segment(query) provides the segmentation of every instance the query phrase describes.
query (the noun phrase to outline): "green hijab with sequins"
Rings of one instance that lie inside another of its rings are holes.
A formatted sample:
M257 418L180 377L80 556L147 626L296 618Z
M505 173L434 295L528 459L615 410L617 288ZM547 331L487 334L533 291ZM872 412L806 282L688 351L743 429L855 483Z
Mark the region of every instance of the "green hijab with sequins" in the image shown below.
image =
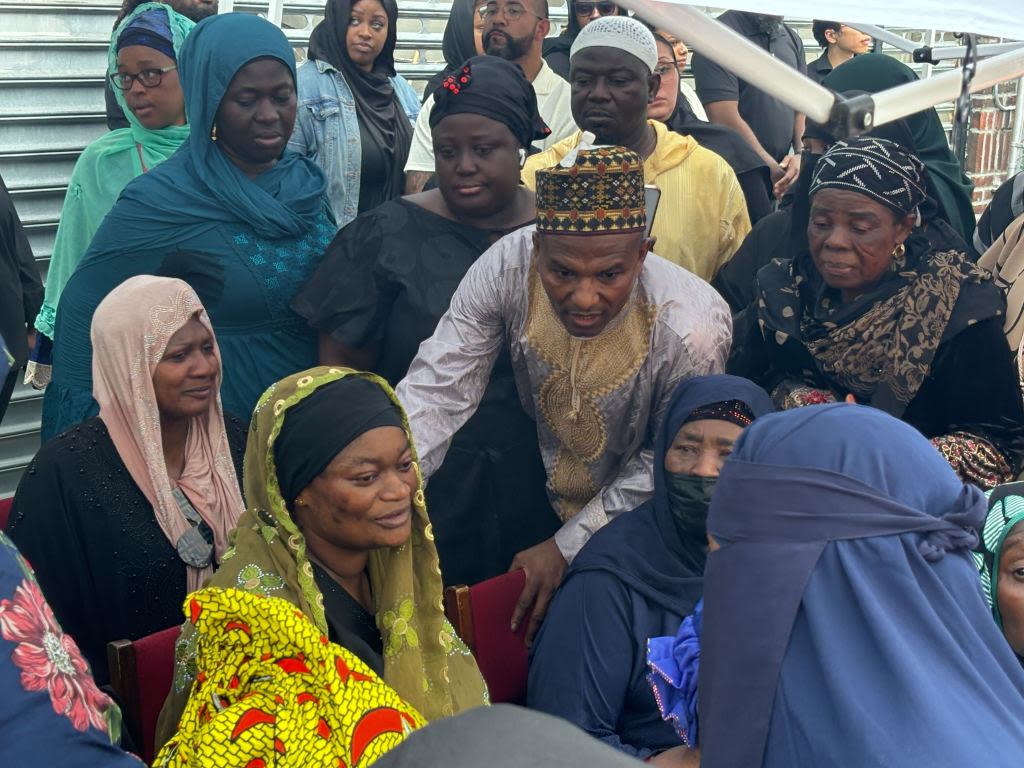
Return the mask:
M384 646L384 680L430 721L488 702L486 687L473 657L444 616L442 578L422 488L423 484L406 414L390 387L378 376L342 368L317 367L294 375L272 385L260 399L252 418L244 464L244 489L247 506L232 537L233 544L207 586L233 587L285 599L297 606L326 634L328 630L322 594L316 584L303 537L281 496L273 450L288 410L325 385L348 376L359 376L379 386L399 409L413 455L419 487L414 494L412 531L408 542L398 547L372 551L368 568L376 621ZM187 621L179 644L175 684L158 724L158 739L161 743L172 735L190 689L189 661L193 659L191 626Z

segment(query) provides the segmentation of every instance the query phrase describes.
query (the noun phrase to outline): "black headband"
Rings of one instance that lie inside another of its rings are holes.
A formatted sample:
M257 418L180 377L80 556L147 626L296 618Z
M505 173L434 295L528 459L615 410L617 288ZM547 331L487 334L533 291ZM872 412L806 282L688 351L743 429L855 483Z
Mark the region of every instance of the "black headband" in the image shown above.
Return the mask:
M706 419L710 419L726 421L744 428L750 425L755 417L749 406L742 401L733 399L709 404L695 408L690 414L684 423Z
M443 119L451 115L464 113L477 114L506 125L523 147L528 148L533 141L546 138L551 132L539 115L535 91L519 65L494 56L478 56L470 59L448 76L434 92L434 104L429 117L429 123L431 130Z
M362 377L349 376L326 384L287 411L281 430L274 444L274 456L278 480L283 498L289 504L317 477L344 448L365 432L381 426L396 426L404 429L400 411L380 386Z

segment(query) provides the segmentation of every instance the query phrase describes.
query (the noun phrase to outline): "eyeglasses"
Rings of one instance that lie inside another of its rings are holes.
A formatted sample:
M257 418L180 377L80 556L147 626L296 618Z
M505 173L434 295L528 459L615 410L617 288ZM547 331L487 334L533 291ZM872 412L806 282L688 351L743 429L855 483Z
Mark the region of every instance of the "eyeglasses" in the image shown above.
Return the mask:
M485 20L491 19L496 17L500 14L504 15L506 19L513 22L525 15L531 15L543 21L543 17L529 11L523 6L519 4L510 4L502 6L495 4L489 4L480 8L478 13L481 18Z
M679 70L677 66L669 64L663 64L658 66L654 69L654 73L662 77L664 77L673 72L677 75L679 75Z
M618 10L617 4L610 2L577 2L574 6L574 12L577 16L586 17L592 16L596 9L601 17L615 14Z
M146 88L157 88L161 83L165 73L176 70L176 64L161 68L151 68L145 69L134 75L129 73L115 72L108 75L109 80L113 86L123 91L128 91L133 87L133 83L137 80Z

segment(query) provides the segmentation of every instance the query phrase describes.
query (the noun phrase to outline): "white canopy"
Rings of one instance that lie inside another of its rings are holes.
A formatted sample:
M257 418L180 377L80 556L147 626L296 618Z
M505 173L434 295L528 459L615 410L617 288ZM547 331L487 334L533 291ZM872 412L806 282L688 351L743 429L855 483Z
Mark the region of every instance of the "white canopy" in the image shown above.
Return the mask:
M805 18L812 14L816 18L840 21L854 26L858 23L918 29L925 28L956 32L964 32L1020 40L1024 40L1024 4L1019 0L913 0L819 0L811 4L805 0L726 0L727 7L737 10ZM665 4L692 5L707 5L686 0L665 0Z
M818 123L828 124L836 137L854 134L956 98L961 92L961 73L955 70L869 96L844 101L751 42L710 18L685 0L615 0L620 5L634 11L640 18L693 42L700 52L746 81L770 93ZM1021 0L975 0L976 8L950 8L935 0L821 0L812 8L815 15L845 22L972 32L1024 38L1024 12L1020 11ZM1024 76L1024 47L980 61L969 89L974 93L1003 81ZM805 17L809 9L804 0L728 0L728 6L739 10Z

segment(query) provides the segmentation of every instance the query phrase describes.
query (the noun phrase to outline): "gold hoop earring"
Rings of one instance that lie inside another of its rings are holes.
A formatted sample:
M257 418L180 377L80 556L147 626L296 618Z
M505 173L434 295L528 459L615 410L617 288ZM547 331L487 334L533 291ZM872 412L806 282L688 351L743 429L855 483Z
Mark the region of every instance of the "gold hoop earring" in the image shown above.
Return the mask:
M897 244L892 253L893 260L898 260L902 258L905 254L906 250L905 244L901 242Z
M218 125L214 124L211 131L210 138L212 142L216 142L217 140L217 126Z

